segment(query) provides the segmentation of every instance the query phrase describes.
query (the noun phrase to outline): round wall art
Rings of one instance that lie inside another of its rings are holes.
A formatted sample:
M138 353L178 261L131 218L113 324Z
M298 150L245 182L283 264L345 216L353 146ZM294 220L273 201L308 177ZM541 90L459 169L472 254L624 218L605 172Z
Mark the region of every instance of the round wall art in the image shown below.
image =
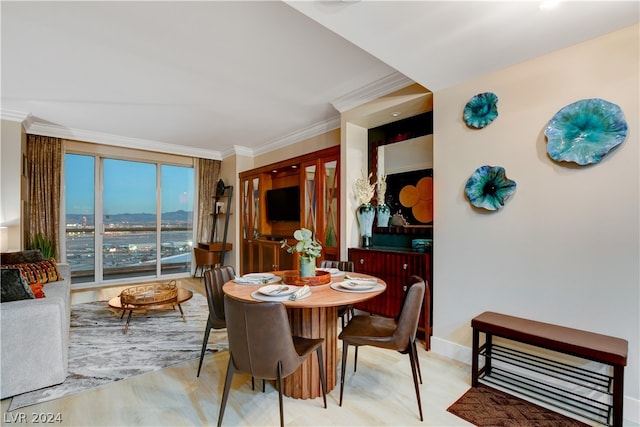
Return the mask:
M483 128L489 124L498 116L497 105L498 98L493 92L484 92L476 95L469 100L464 109L463 114L463 118L468 127L479 129Z
M623 142L627 135L627 124L620 106L598 98L579 100L564 107L556 113L548 123L544 132L547 138L547 152L552 159L558 162L562 161L573 162L582 165L600 162L609 151Z
M478 168L467 181L465 188L465 193L471 204L476 207L492 211L502 208L509 197L514 193L516 186L516 182L507 178L505 174L505 168L498 166L490 166L486 165Z

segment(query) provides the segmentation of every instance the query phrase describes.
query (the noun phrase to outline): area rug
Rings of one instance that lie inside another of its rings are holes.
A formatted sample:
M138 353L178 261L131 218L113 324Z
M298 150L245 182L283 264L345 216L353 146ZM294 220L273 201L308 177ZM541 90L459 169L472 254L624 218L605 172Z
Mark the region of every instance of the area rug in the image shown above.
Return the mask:
M587 427L588 425L527 401L481 384L476 388L471 388L446 410L451 413L479 427Z
M182 320L178 309L172 309L133 313L127 333L123 335L123 327L127 318L120 319L121 312L110 309L106 301L95 302L73 305L71 312L69 358L69 370L68 377L62 384L14 396L9 407L9 411L50 400L74 394L117 381L159 370L166 367L200 357L203 336L208 316L207 298L195 292L193 298L182 304L186 322ZM208 352L227 349L226 330L211 330L208 346Z

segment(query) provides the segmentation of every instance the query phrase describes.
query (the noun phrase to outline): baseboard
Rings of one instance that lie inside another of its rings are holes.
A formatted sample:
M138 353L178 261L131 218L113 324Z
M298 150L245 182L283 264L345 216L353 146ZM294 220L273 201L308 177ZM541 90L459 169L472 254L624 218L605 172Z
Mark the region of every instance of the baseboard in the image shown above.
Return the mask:
M431 351L435 353L449 358L469 365L469 377L471 374L472 349L468 347L432 336L431 339ZM640 399L624 396L624 411L623 418L627 421L629 421L634 424L640 424Z

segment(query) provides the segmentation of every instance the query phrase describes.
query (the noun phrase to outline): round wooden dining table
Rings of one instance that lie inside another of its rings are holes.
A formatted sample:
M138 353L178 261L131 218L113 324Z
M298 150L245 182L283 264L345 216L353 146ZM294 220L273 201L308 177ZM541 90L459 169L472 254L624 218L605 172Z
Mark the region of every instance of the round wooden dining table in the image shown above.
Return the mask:
M370 291L348 292L335 289L340 287L336 285L345 279L345 275L332 277L330 284L311 286L311 295L301 299L281 301L287 309L293 335L311 338L324 338L323 350L326 380L326 392L328 393L335 388L337 381L337 364L338 320L337 311L340 306L353 304L370 299L386 291L386 282L376 277L378 285ZM283 392L286 396L304 399L322 396L318 366L316 357L308 357L297 371L283 380ZM252 296L262 285L236 283L232 280L223 284L223 292L233 298L244 301L255 302L262 302ZM373 278L373 276L349 272L349 278ZM285 271L274 271L273 274L282 277Z

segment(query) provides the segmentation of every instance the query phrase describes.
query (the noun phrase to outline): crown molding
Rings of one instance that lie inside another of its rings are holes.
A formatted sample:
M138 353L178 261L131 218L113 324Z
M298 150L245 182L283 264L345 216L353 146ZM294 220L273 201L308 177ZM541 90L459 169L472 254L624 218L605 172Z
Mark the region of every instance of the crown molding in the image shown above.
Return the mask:
M264 154L299 142L328 132L336 129L341 126L341 120L340 115L337 115L324 121L299 130L278 139L268 142L259 149L253 151L255 155Z
M31 122L31 113L27 112L20 111L7 109L0 109L0 117L2 120L6 120L18 122L22 123L24 125L25 121Z
M415 82L399 72L397 72L377 80L367 85L346 94L336 99L332 103L333 107L341 113L349 110L403 88L407 87Z
M228 149L221 152L223 160L234 155L238 155L250 157L254 157L254 153L251 148L244 146L234 145Z
M28 133L94 143L150 151L180 155L199 158L204 158L216 160L223 160L220 151L170 144L161 142L121 136L97 132L81 130L54 125L36 122L32 122L26 129Z

